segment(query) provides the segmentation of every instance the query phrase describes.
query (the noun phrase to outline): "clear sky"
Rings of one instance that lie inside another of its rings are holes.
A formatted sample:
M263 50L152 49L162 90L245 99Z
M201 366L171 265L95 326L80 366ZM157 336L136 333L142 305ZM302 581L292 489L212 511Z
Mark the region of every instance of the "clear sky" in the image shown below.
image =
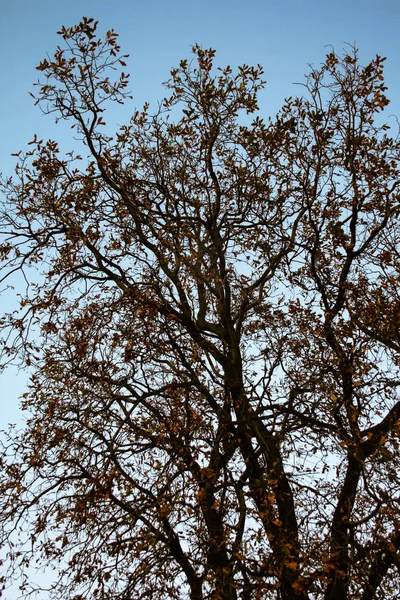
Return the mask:
M205 47L216 48L218 65L259 64L264 66L267 85L261 100L262 115L275 115L284 97L300 92L293 84L301 81L310 63L317 65L323 60L330 44L339 53L347 43L359 46L361 60L366 62L377 54L387 56L386 76L391 100L390 112L400 117L400 0L245 0L59 0L0 0L0 49L1 71L0 120L1 127L0 150L0 170L5 176L12 173L14 160L9 153L24 149L35 132L41 137L58 139L67 135L65 128L55 126L52 118L43 116L29 95L37 75L35 68L47 53L52 54L58 42L56 32L63 25L70 26L81 20L82 16L93 17L100 22L100 30L113 29L119 33L123 51L130 54L128 70L131 74L131 90L135 99L116 117L120 124L128 120L130 113L146 101L155 102L164 94L160 83L168 78L170 68L176 66L181 58L189 57L191 46L196 42ZM18 418L18 395L22 393L26 378L13 372L3 375L1 380L0 429ZM12 310L5 297L0 302L0 309ZM8 600L15 599L10 589Z
M400 113L400 86L398 79L400 51L400 0L222 0L1 0L0 45L2 88L0 99L0 116L2 136L0 143L0 172L11 172L13 162L9 157L10 152L23 148L36 131L41 137L56 137L60 135L51 118L43 116L33 103L28 93L37 77L36 66L48 51L51 55L58 41L57 31L61 25L74 25L85 15L99 19L101 31L113 28L119 33L122 49L130 53L129 68L134 101L126 110L131 112L134 104L139 107L147 100L156 101L162 94L161 82L167 79L170 68L177 65L180 59L190 56L190 47L197 42L204 47L214 47L217 51L217 62L222 65L254 64L261 63L264 67L268 84L262 98L262 109L265 114L276 114L283 97L300 92L292 83L300 81L309 63L318 64L323 60L330 44L339 52L346 42L359 45L361 58L366 61L378 53L387 56L387 74L394 112ZM121 111L121 122L129 115Z

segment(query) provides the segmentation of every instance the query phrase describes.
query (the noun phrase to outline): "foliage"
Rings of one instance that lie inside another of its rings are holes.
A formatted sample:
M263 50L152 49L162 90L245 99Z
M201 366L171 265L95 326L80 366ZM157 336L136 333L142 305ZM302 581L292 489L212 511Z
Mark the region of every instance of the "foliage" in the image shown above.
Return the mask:
M75 27L61 30L64 46L38 66L43 77L36 100L43 110L71 123L85 155L62 155L55 141L32 140L29 152L19 154L16 176L3 182L1 254L5 278L22 271L28 285L18 310L3 318L5 362L17 354L34 373L22 404L30 416L22 432L11 431L2 456L1 532L12 570L32 564L57 566L59 576L49 596L68 599L204 599L360 600L397 598L400 578L399 458L400 310L399 142L379 116L386 104L382 57L362 67L353 48L341 57L331 51L322 65L306 77L303 96L287 99L277 118L265 121L255 114L249 126L241 115L258 113L257 94L263 86L261 67L213 69L214 51L195 46L193 62L182 61L166 85L170 93L153 116L147 105L112 137L105 133L105 104L127 100L128 77L115 32L108 31L103 42L97 37L95 21L86 18Z

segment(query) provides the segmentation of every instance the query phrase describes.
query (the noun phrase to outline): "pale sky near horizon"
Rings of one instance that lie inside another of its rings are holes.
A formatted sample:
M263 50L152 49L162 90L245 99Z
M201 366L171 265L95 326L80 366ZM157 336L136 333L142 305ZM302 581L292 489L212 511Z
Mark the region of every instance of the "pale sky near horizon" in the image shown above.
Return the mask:
M9 154L24 148L36 132L40 137L57 139L60 135L68 137L64 128L57 127L51 117L42 115L29 95L38 74L35 68L48 52L51 56L59 40L56 32L63 25L70 26L80 21L83 15L99 20L100 32L112 28L119 33L122 50L130 55L127 71L131 73L131 89L134 99L116 118L120 124L127 121L134 109L148 100L153 104L164 95L160 83L168 78L170 69L178 64L180 59L190 57L190 48L194 43L217 49L217 65L261 64L264 68L267 85L261 99L261 116L274 116L286 96L301 93L293 84L302 81L309 64L319 65L332 45L338 53L349 43L359 46L361 62L367 62L377 54L387 56L386 71L388 96L392 101L388 112L400 116L400 0L217 0L70 0L66 2L54 0L0 0L0 51L2 88L0 96L0 120L2 136L0 142L0 171L5 176L11 175L15 160ZM0 430L19 418L18 397L26 385L26 377L14 371L1 376ZM12 309L6 298L0 299L0 312ZM17 598L17 590L9 590L8 600Z

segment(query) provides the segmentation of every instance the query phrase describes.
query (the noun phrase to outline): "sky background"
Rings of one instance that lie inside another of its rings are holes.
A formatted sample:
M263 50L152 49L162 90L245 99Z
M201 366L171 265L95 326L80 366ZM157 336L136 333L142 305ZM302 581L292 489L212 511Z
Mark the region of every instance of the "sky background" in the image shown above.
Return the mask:
M29 95L38 74L35 68L48 52L51 56L60 40L56 33L62 25L70 26L79 22L84 15L98 20L101 33L113 28L119 35L123 52L130 54L127 70L131 75L130 89L135 99L114 115L115 122L122 124L128 121L130 114L147 100L154 106L163 95L162 81L168 79L170 69L178 64L180 59L190 57L190 49L195 43L217 49L216 63L221 66L259 63L264 66L267 85L260 102L261 116L275 115L285 97L301 93L301 89L293 84L301 81L310 64L318 66L332 45L339 54L347 43L359 46L361 62L367 62L377 54L387 56L386 77L391 103L388 113L400 116L400 0L248 0L244 2L235 0L69 0L0 0L0 44L1 78L0 111L0 171L5 176L12 175L15 159L9 154L25 148L35 132L42 138L58 139L67 150L71 134L68 128L55 125L52 116L43 116ZM26 374L10 370L1 376L0 428L5 428L9 422L21 422L17 397L23 392L27 382ZM0 300L0 312L13 309L9 295L5 294ZM13 600L18 597L16 585L8 591L6 600Z

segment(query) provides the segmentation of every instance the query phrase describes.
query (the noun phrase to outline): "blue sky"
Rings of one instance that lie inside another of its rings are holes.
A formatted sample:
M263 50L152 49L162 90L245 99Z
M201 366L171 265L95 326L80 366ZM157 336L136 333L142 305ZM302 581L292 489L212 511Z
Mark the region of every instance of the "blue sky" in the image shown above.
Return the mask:
M43 116L28 94L37 78L36 66L47 53L52 54L58 42L57 30L63 25L69 26L78 22L83 15L99 19L101 32L113 28L119 33L122 49L131 55L128 62L134 100L116 115L116 121L123 124L134 110L148 100L154 104L163 94L161 82L168 78L170 68L176 66L181 58L188 57L193 43L217 49L217 62L220 66L259 63L264 66L267 85L261 99L262 116L275 115L284 97L300 92L293 84L301 81L310 63L317 65L322 62L330 44L340 53L346 42L359 46L361 60L366 62L377 54L388 56L386 71L388 94L392 101L389 112L400 116L400 0L233 0L71 0L1 0L0 46L2 89L0 97L0 170L5 176L12 173L14 162L9 153L24 149L35 133L42 137L62 138L67 148L69 130L55 125L51 117ZM11 370L0 379L2 391L0 414L0 428L20 418L18 411L18 396L23 392L26 381L25 375ZM0 299L0 310L13 310L8 295ZM17 589L8 591L9 600L17 597Z
M57 30L62 26L77 23L83 15L98 19L102 30L113 28L119 33L122 48L130 53L129 66L134 103L121 112L120 121L124 121L135 105L140 107L145 100L156 101L162 94L160 83L168 77L169 69L189 55L191 47L196 41L205 47L214 47L217 51L217 62L222 65L254 64L260 63L264 66L268 83L262 98L263 114L275 114L284 96L299 92L293 83L301 81L309 63L319 64L331 45L340 52L346 42L359 45L361 58L366 61L377 53L387 56L387 77L391 95L393 112L399 113L400 87L398 80L398 65L400 54L400 2L396 0L250 0L244 2L237 0L71 0L64 2L53 0L3 0L0 21L0 47L2 83L0 114L2 137L0 144L0 172L10 173L14 161L9 158L10 152L23 148L35 132L44 138L61 136L51 118L43 116L33 103L28 93L37 77L36 66L48 51L51 55L58 41Z

